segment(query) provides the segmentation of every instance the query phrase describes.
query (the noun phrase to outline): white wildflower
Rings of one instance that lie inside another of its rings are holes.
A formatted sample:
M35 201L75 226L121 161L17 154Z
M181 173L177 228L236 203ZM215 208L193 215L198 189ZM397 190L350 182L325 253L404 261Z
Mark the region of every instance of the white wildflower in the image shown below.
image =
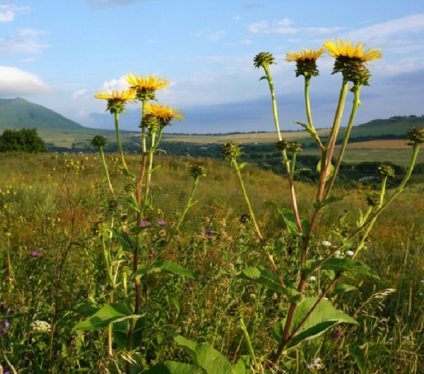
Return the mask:
M311 276L307 279L311 282L316 282L316 280L317 280L315 276Z
M322 240L321 245L325 247L329 247L333 244L331 242L327 241L323 241Z
M354 252L349 250L347 251L345 251L345 255L349 257L352 257L354 254Z
M323 361L319 358L317 358L311 363L306 364L307 368L308 369L312 371L319 370L324 368L324 366L321 362Z
M340 258L341 252L342 251L338 250L334 252L334 257L336 258Z
M32 332L37 333L50 333L51 331L51 326L48 322L40 320L37 320L31 323L31 328Z

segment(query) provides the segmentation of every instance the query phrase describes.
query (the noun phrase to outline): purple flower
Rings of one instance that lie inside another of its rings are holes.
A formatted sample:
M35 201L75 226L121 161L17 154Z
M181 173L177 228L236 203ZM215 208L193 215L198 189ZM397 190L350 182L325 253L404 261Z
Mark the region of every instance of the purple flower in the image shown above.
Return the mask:
M148 226L148 222L146 221L141 221L140 226L141 227L147 227Z
M39 256L39 252L37 251L32 251L31 254L32 257L38 257Z
M213 233L210 229L206 229L208 230L205 230L205 234L208 238L212 238L213 237Z
M157 224L162 227L166 226L166 222L162 220L160 221L158 221Z
M10 326L10 323L7 321L4 322L4 327L0 325L0 335L4 335L8 333L7 332Z

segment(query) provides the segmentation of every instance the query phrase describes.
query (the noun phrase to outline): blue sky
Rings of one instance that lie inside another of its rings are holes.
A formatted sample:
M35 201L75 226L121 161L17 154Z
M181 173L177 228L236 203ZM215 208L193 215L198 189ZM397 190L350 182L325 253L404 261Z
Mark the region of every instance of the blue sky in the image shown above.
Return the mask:
M295 1L273 0L30 0L0 1L0 98L21 97L49 108L85 126L110 127L113 123L103 100L93 99L97 90L125 88L126 73L157 75L167 78L172 83L170 87L157 93L159 102L181 109L187 118L183 121L175 123L170 132L213 133L239 131L274 131L267 83L259 80L263 72L253 67L253 57L262 51L271 52L278 63L271 68L278 100L282 129L299 129L293 122L305 120L302 95L304 78L295 78L294 64L283 61L287 52L304 48L319 48L326 39L339 38L365 43L369 47L382 49L384 57L370 66L372 77L371 86L362 89L362 104L357 117L357 124L377 118L386 118L396 115L424 115L424 1L420 0L358 0L354 1L312 0ZM320 76L312 81L311 96L314 121L317 127L330 127L341 82L340 75L331 75L333 60L327 56L318 61ZM123 129L138 128L139 107L129 106L127 115L121 116Z

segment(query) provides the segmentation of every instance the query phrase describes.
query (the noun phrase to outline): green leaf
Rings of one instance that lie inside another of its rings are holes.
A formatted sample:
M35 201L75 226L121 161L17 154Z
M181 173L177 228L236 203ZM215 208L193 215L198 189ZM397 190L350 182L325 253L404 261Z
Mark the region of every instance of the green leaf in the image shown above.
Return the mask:
M242 367L239 363L234 366L232 364L228 359L210 345L207 343L200 343L198 344L187 339L177 334L172 333L175 342L183 348L193 359L196 364L205 371L198 373L215 374L244 374Z
M307 133L308 133L317 141L319 140L319 136L315 129L314 129L310 126L304 123L300 123L302 122L295 121L294 124L297 124L303 127Z
M292 234L297 235L301 235L297 225L296 216L291 209L286 208L281 206L277 203L272 201L268 201L267 204L275 207L278 211L282 217L286 225L287 230ZM310 224L308 221L301 217L300 220L301 222L302 232L305 233L309 230Z
M321 202L315 202L314 204L314 208L318 208L320 209L332 203L343 200L345 197L349 195L350 194L343 194L345 195L337 196L331 196Z
M196 279L197 278L195 274L191 271L187 269L186 269L179 265L170 261L156 261L152 263L152 264L148 269L148 273L162 272L163 271L171 273L175 275L187 277L192 279Z
M286 350L292 349L304 341L313 339L318 337L328 330L341 323L358 324L352 317L337 309L327 300L322 300L304 322L287 345ZM313 307L318 299L317 297L308 297L298 304L293 317L293 321L289 332L291 335L301 323ZM281 341L286 321L285 319L275 325L274 325L272 333L274 338L278 341Z
M320 268L324 270L332 270L339 273L350 272L356 275L370 276L376 279L380 279L377 273L365 264L359 261L355 261L349 258L338 258L332 257L322 264Z
M206 374L205 370L195 365L188 364L174 361L167 361L161 364L156 365L148 370L143 372L143 374Z
M113 230L113 231L122 247L124 251L129 252L133 252L136 247L136 244L135 239L131 238L131 236L126 232L115 230Z
M111 323L120 321L131 318L140 318L141 316L137 315L133 315L132 310L128 304L123 302L118 303L114 303L108 304L99 309L97 312L84 321L81 322L74 326L73 330L77 330L92 331L99 330L106 327Z
M112 329L114 339L117 344L119 349L124 350L127 348L127 341L129 328L131 321L124 320L119 322L114 323ZM144 330L145 330L146 318L143 316L138 319L135 324L134 331L133 329L132 336L131 349L135 349L139 347L142 343Z
M299 302L301 299L301 294L295 289L290 287L287 283L285 288L282 286L278 278L278 276L266 269L257 267L249 267L244 269L240 275L240 277L254 282L259 285L264 286L272 290L285 295L292 302Z
M347 292L357 291L358 290L357 287L347 284L337 284L334 291L336 293L334 294L340 295Z
M92 315L95 313L99 310L99 308L91 304L80 304L76 306L75 310L79 313L83 315L88 316Z
M335 169L334 165L330 164L330 169L329 167L328 175L326 177L326 181L328 181L334 173ZM321 160L320 160L317 165L316 170L317 172L321 173Z

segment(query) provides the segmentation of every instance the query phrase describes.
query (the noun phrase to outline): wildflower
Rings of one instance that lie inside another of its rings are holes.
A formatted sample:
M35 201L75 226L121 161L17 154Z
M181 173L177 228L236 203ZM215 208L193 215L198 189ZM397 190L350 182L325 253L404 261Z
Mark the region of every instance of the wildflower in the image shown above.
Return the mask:
M107 143L107 139L105 137L98 135L92 139L92 140L90 144L94 147L103 148Z
M338 341L341 335L341 331L339 329L335 328L332 332L330 338L334 341Z
M235 143L231 142L227 142L229 143L224 144L221 150L221 156L222 158L230 161L234 159L235 159L241 155L241 147Z
M282 151L286 150L289 144L289 142L288 141L283 139L283 140L278 141L276 144L276 148L281 151Z
M38 257L39 256L39 252L34 250L34 251L31 252L31 256L34 257Z
M373 207L378 205L380 202L380 194L377 192L374 191L367 195L366 199L365 199L368 205Z
M340 250L336 250L334 253L334 257L336 258L340 258L341 252Z
M318 76L319 72L317 68L316 61L322 54L324 51L323 47L317 50L307 49L303 48L301 52L290 52L286 54L286 62L296 62L296 68L297 66L296 75L297 78L300 74L306 77Z
M141 227L147 227L148 226L148 222L146 221L141 221L140 226Z
M148 103L145 108L147 113L143 118L142 125L148 128L154 128L157 126L162 127L166 126L170 124L171 120L175 119L176 120L181 121L184 117L179 110L174 109L165 105L158 105Z
M302 151L301 144L297 142L289 142L287 146L287 150L293 153L301 152Z
M40 320L37 320L33 322L32 321L31 326L32 332L37 333L50 333L51 329L51 325L48 322Z
M395 176L395 169L390 165L383 164L378 167L378 173L383 176L385 177L389 177L394 178Z
M354 252L349 250L347 251L345 251L345 255L349 257L352 257L354 254Z
M423 144L424 142L424 127L413 127L412 129L408 130L406 135L408 140L407 144L411 146Z
M260 67L264 67L262 68L267 69L271 64L275 64L273 55L271 53L267 52L262 52L260 53L254 57L254 67L258 68Z
M100 92L96 93L95 98L107 100L107 109L112 113L123 113L125 110L126 103L135 101L135 94L133 90L124 90L120 91L116 90L108 91L110 90L105 90L104 92Z
M190 168L190 173L194 179L197 179L202 176L206 176L207 172L205 168L203 166L199 165L192 165Z
M135 95L140 101L155 100L155 91L164 88L168 87L170 85L169 81L163 78L152 75L148 76L141 76L130 74L127 75L127 81L130 85Z
M0 325L0 335L6 335L8 330L10 326L10 323L7 321L5 321L3 326Z
M166 226L166 222L162 220L158 221L157 224L161 227L165 227Z
M331 242L327 241L323 241L322 240L321 245L325 247L329 247L333 244Z
M311 363L306 364L307 368L308 369L312 371L319 370L324 368L324 365L320 362L323 361L319 358L317 358Z
M317 280L315 276L311 276L307 279L311 282L316 282Z
M210 229L206 229L208 230L205 230L205 234L208 238L212 238L213 237L213 233Z
M367 62L380 59L382 58L382 52L378 49L369 49L365 50L365 44L361 44L359 43L355 45L349 40L345 42L339 39L334 39L331 41L325 41L324 46L328 51L330 55L335 58L335 62L333 70L333 74L341 72L345 81L353 82L356 85L368 85L368 80L370 79L371 75L366 66Z

